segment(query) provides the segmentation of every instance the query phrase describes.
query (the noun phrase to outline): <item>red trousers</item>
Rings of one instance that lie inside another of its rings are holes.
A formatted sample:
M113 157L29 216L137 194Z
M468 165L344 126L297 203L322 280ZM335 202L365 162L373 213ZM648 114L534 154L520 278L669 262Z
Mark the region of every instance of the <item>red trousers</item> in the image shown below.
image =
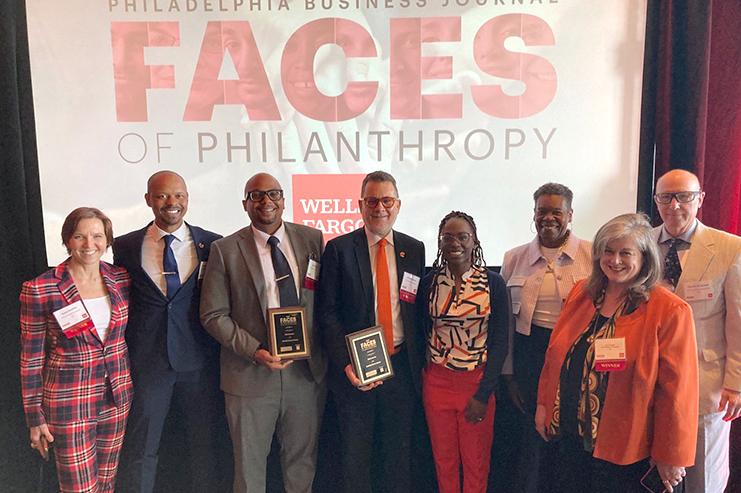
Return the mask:
M123 408L118 408L111 404L106 404L98 415L93 418L61 424L57 423L48 423L48 427L54 438L53 446L61 492L113 493L120 452L122 446L126 422L130 407L129 403Z
M423 402L430 435L440 493L461 493L460 469L463 465L463 493L486 493L490 464L490 453L492 444L495 407L495 395L490 396L484 420L475 424L467 422L463 413L467 404L476 391L483 374L483 368L468 372L459 372L447 369L443 366L430 363L423 372Z

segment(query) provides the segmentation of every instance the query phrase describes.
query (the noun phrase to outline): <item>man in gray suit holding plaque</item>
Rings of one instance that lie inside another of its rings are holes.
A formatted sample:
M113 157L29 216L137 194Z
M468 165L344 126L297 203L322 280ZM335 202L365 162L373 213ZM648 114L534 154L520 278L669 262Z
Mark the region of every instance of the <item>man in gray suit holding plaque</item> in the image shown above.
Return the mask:
M323 247L321 232L315 229L283 221L284 199L282 187L273 176L261 172L250 178L245 185L243 206L252 224L213 244L202 287L201 318L204 327L221 345L221 387L225 395L226 412L234 449L235 469L234 493L265 492L266 464L274 432L280 443L280 457L285 488L287 493L310 492L315 472L318 438L326 393L324 379L326 364L320 345L316 342L313 327L314 281L318 278L319 262ZM300 326L293 325L300 318Z

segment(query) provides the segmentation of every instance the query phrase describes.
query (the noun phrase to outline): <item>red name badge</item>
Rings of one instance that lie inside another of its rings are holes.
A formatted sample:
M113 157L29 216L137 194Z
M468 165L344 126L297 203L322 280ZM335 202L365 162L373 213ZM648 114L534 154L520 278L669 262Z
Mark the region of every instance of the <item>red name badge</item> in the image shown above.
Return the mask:
M303 287L310 290L314 290L318 279L319 273L319 268L320 264L313 259L309 259L306 275L303 282Z
M609 338L607 339L599 339L595 340L595 362L594 369L597 371L620 371L624 370L627 364L625 345L625 338Z
M86 330L90 330L94 328L94 324L82 302L79 300L54 312L53 313L63 333L68 339L73 337Z

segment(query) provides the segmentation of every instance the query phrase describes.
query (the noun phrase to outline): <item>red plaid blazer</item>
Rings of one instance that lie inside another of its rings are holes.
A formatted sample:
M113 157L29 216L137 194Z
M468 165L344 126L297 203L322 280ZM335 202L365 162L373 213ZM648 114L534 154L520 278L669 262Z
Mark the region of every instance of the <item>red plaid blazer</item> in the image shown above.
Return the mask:
M106 401L110 392L117 407L129 404L133 394L128 354L124 336L128 315L129 275L125 269L101 261L100 271L109 293L111 304L111 319L104 344L93 330L86 330L70 338L64 336L53 314L57 310L81 299L65 262L23 285L20 297L21 350L20 365L23 405L28 427L48 423L65 423L95 416ZM49 333L56 336L57 344L52 350L45 351L45 341Z

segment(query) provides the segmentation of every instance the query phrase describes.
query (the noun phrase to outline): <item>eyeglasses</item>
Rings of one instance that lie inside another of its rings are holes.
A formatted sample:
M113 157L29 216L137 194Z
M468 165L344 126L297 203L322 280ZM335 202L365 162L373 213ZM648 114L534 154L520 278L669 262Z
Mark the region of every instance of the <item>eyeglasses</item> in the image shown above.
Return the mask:
M682 203L687 203L692 201L703 193L700 191L680 191L682 192L666 193L658 193L654 195L656 201L660 204L670 204L673 198L677 200L677 202Z
M261 202L266 195L272 201L277 202L284 198L283 190L279 189L272 189L265 191L259 190L255 190L246 192L246 198L252 201L257 202Z
M473 234L466 232L454 234L447 233L441 234L438 239L443 243L452 243L453 241L457 241L460 243L465 243L469 241L473 236Z
M396 203L398 199L394 197L386 196L384 197L366 197L362 199L366 206L370 208L376 208L380 203L384 208L389 209L393 207Z

